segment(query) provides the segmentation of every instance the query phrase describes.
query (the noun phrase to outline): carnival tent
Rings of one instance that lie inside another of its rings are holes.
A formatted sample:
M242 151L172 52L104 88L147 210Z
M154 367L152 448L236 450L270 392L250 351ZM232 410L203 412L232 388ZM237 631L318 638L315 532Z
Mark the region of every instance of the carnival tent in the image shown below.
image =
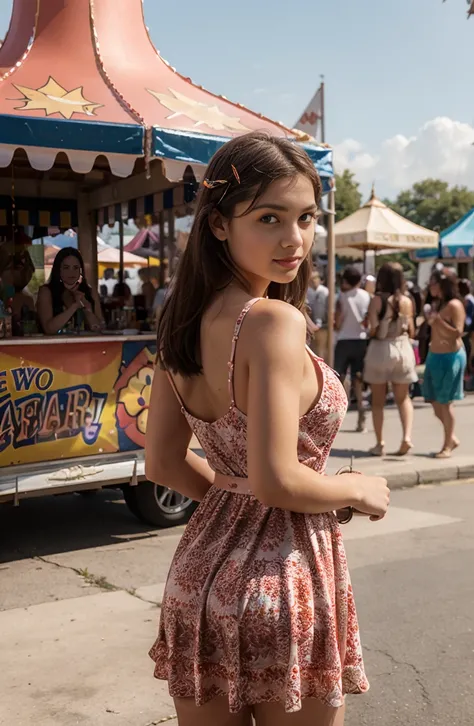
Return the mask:
M114 176L130 176L138 157L158 158L163 162L166 179L181 182L189 165L197 179L216 150L232 137L253 129L263 129L303 144L319 171L327 188L332 175L332 149L314 143L305 135L209 92L179 73L163 60L151 42L144 20L142 0L127 0L117 13L117 0L14 0L11 23L0 54L0 122L2 137L0 148L0 167L9 166L18 149L24 148L32 168L43 171L51 168L60 152L66 153L72 170L81 173L90 172L98 156L105 156ZM143 201L131 216L150 214L191 200L173 198L173 189L168 189L167 196ZM182 187L175 192L180 197ZM106 212L110 222L111 211Z
M421 255L418 251L415 257L416 260L438 257L445 260L467 261L474 259L474 208L453 224L440 233L439 247L424 251Z
M392 210L377 198L373 189L369 201L362 207L351 215L335 224L336 254L343 254L343 249L350 248L366 251L371 250L408 250L430 248L437 245L439 234L411 222Z
M98 247L98 253L97 258L100 265L107 265L111 267L118 267L120 264L120 250L116 248L101 243ZM123 263L125 267L144 267L147 265L147 261L141 257L125 251L123 253Z

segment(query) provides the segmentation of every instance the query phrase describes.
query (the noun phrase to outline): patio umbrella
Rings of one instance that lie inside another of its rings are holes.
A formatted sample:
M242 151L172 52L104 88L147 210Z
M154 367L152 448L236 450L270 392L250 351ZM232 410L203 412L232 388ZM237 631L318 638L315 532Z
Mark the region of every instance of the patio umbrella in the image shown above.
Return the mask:
M99 265L107 265L112 267L116 266L118 267L120 263L120 250L110 246L101 244L98 244L98 251L97 258ZM132 253L124 251L123 254L123 258L124 266L133 267L145 267L147 264L146 260Z
M384 250L410 250L429 249L438 246L438 233L424 228L406 219L392 210L376 197L373 187L370 200L362 207L351 215L335 224L336 253L342 256L347 248L361 250L365 252L369 250L379 251Z

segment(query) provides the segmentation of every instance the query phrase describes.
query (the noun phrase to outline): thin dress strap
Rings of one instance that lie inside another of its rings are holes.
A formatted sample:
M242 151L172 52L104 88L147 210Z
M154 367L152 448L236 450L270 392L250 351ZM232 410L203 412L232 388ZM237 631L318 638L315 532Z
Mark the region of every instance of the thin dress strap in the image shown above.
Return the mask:
M230 359L228 365L229 370L228 375L228 387L232 407L235 407L234 378L234 367L236 348L237 343L241 328L246 315L255 303L263 298L253 298L247 302L238 317L235 326L233 335Z
M186 410L182 399L175 382L169 370L165 367L160 353L159 355L160 359L173 391L180 405L182 414L186 414Z

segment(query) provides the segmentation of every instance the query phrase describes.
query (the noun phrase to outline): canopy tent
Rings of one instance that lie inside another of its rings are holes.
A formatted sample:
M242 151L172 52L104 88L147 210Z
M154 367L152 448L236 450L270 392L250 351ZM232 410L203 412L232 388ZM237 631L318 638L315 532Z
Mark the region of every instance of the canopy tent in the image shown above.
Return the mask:
M371 197L365 205L351 215L335 224L336 254L344 254L345 248L363 250L405 250L431 248L438 243L438 233L424 228L411 222L395 212L388 207L376 197L374 188Z
M137 252L144 249L154 250L158 250L159 238L159 225L152 225L152 226L140 229L130 242L123 248L129 252Z
M417 261L421 261L437 257L446 260L468 261L474 259L474 207L454 224L441 232L439 242L439 246L424 250L417 251L412 257Z
M98 251L97 258L100 265L118 268L120 264L120 250L114 247L100 243L98 246ZM141 257L126 251L123 251L123 263L125 267L146 267L147 263L145 259Z

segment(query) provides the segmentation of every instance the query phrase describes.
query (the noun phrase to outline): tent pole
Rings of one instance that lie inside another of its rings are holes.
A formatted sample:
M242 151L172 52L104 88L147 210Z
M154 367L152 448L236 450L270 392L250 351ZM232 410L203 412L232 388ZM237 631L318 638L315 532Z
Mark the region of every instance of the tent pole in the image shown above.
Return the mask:
M124 225L123 220L124 219L120 218L119 223L119 282L122 283L124 282Z
M164 268L165 250L165 228L164 211L161 211L159 218L159 250L160 258L159 281L159 285L160 289L164 288L165 282L165 272Z
M328 365L333 367L334 359L334 328L335 306L335 286L336 282L335 269L335 233L334 229L335 211L335 193L332 188L328 195L328 205L327 232L327 284L329 292L328 299Z

